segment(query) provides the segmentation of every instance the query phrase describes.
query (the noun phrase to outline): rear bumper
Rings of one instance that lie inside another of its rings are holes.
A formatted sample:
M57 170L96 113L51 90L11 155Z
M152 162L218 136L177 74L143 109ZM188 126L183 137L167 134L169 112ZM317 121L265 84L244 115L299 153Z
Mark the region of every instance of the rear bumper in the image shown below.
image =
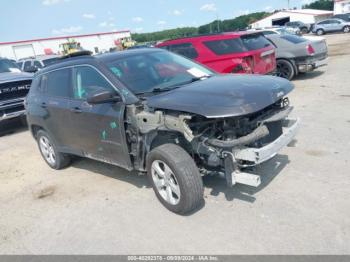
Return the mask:
M298 71L299 72L304 73L312 71L317 68L324 66L328 64L328 59L327 55L319 55L315 57L311 57L304 59L298 59L296 60L296 64Z

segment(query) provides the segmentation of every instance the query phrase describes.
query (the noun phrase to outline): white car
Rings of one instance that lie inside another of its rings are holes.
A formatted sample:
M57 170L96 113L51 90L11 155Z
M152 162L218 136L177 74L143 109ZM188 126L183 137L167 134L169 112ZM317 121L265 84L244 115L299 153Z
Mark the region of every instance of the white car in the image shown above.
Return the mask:
M299 30L291 27L268 27L264 28L257 29L254 31L260 31L265 35L277 34L282 35L290 34L295 35L300 35L300 33L296 32ZM325 38L320 36L308 35L303 35L302 37L308 40L313 41L320 41L325 40Z

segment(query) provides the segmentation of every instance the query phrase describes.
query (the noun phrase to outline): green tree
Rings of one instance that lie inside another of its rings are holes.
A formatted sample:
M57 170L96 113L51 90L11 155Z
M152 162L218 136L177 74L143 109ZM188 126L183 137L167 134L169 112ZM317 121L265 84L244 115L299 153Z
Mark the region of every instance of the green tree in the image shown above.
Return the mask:
M303 5L302 9L313 9L324 10L328 10L333 11L334 9L334 1L332 0L318 0L309 4Z
M250 24L267 16L271 13L263 12L257 12L252 14L242 15L233 19L221 20L216 20L208 24L203 25L198 27L186 27L167 30L149 33L143 33L133 34L132 36L134 40L140 43L158 41L177 38L190 36L198 34L205 34L212 33L233 31L245 29Z

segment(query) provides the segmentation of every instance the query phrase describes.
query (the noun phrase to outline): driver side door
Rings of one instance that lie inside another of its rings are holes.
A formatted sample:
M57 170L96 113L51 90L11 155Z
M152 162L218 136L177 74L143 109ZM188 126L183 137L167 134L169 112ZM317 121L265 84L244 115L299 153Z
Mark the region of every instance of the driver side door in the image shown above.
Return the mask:
M92 66L85 65L74 67L72 76L73 86L72 98L69 107L71 112L70 117L70 121L74 131L71 134L70 140L72 147L83 155L90 158L110 163L127 168L130 168L130 160L126 145L124 126L124 114L125 106L123 102L110 102L92 105L87 102L87 97L97 91L108 91L113 92L118 96L117 89L111 83L102 73Z

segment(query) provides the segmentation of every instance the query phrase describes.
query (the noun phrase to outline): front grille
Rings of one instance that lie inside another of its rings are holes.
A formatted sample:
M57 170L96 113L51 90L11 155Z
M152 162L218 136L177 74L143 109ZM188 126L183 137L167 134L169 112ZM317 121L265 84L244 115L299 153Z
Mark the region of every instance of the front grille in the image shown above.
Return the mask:
M0 84L0 102L4 102L8 100L19 98L23 98L24 97L28 94L31 83L31 80L26 80L24 81L17 81L8 83Z

